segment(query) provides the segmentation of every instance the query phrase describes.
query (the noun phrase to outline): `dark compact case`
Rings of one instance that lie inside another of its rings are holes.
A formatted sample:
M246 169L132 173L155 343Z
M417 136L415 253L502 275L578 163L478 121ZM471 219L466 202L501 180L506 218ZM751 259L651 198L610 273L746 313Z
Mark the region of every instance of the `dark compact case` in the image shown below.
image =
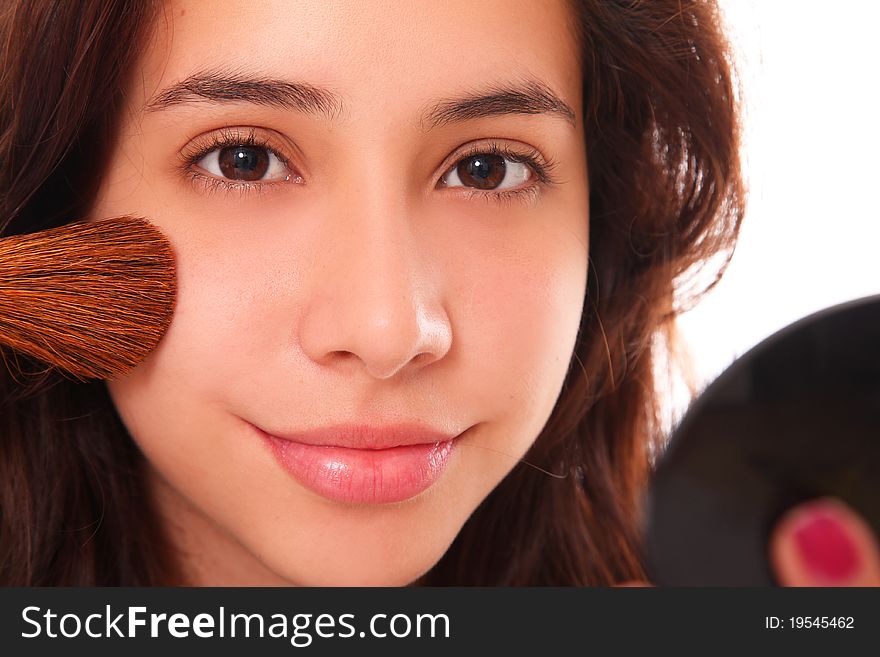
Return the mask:
M807 317L778 332L737 360L695 401L673 433L655 471L647 497L645 549L649 579L660 586L776 586L767 555L770 532L781 515L792 506L812 498L834 495L860 513L880 536L880 295L839 305Z

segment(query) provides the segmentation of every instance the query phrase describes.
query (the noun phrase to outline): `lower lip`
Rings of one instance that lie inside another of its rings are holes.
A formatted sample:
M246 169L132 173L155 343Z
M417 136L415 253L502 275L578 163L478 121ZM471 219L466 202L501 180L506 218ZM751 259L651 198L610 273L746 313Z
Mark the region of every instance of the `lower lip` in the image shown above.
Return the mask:
M339 502L358 504L377 504L399 502L412 498L429 488L440 476L448 462L454 446L454 440L438 443L410 445L376 450L305 444L279 438L254 427L282 467L307 488L328 499Z

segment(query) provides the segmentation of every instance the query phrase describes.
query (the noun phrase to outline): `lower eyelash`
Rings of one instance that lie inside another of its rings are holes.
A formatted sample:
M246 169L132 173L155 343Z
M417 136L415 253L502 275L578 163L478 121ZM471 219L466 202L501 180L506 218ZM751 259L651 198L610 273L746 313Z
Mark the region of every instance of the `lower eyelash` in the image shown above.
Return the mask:
M528 204L534 202L538 197L541 191L540 187L542 183L539 182L528 187L516 189L497 191L485 191L471 190L466 193L468 200L482 198L489 202L499 203L505 205L520 201Z
M241 198L250 193L259 193L265 190L265 188L284 183L289 180L289 177L282 181L263 182L257 181L245 182L241 182L225 180L211 176L206 176L191 170L186 173L193 184L198 185L209 195L219 191L229 193L238 191Z

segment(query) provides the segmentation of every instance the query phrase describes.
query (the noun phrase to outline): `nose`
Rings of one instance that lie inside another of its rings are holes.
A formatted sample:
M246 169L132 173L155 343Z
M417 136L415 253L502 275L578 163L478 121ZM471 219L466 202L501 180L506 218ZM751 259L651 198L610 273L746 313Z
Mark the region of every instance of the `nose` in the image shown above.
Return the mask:
M390 201L377 198L366 202L361 195L356 205L346 202L344 211L338 212L332 237L328 236L328 247L315 257L311 290L300 328L300 339L303 350L313 361L325 366L349 368L354 361L375 379L388 379L400 373L412 373L444 357L452 345L451 323L443 305L437 272L428 260L427 251L414 235L412 221L403 201Z

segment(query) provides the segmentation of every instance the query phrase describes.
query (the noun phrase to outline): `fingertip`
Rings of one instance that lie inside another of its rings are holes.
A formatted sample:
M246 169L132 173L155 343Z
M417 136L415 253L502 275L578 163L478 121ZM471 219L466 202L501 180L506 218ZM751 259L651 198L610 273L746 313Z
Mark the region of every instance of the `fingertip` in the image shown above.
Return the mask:
M880 549L871 529L864 519L847 505L835 498L818 498L787 511L775 527L770 541L768 558L781 586L880 586Z

